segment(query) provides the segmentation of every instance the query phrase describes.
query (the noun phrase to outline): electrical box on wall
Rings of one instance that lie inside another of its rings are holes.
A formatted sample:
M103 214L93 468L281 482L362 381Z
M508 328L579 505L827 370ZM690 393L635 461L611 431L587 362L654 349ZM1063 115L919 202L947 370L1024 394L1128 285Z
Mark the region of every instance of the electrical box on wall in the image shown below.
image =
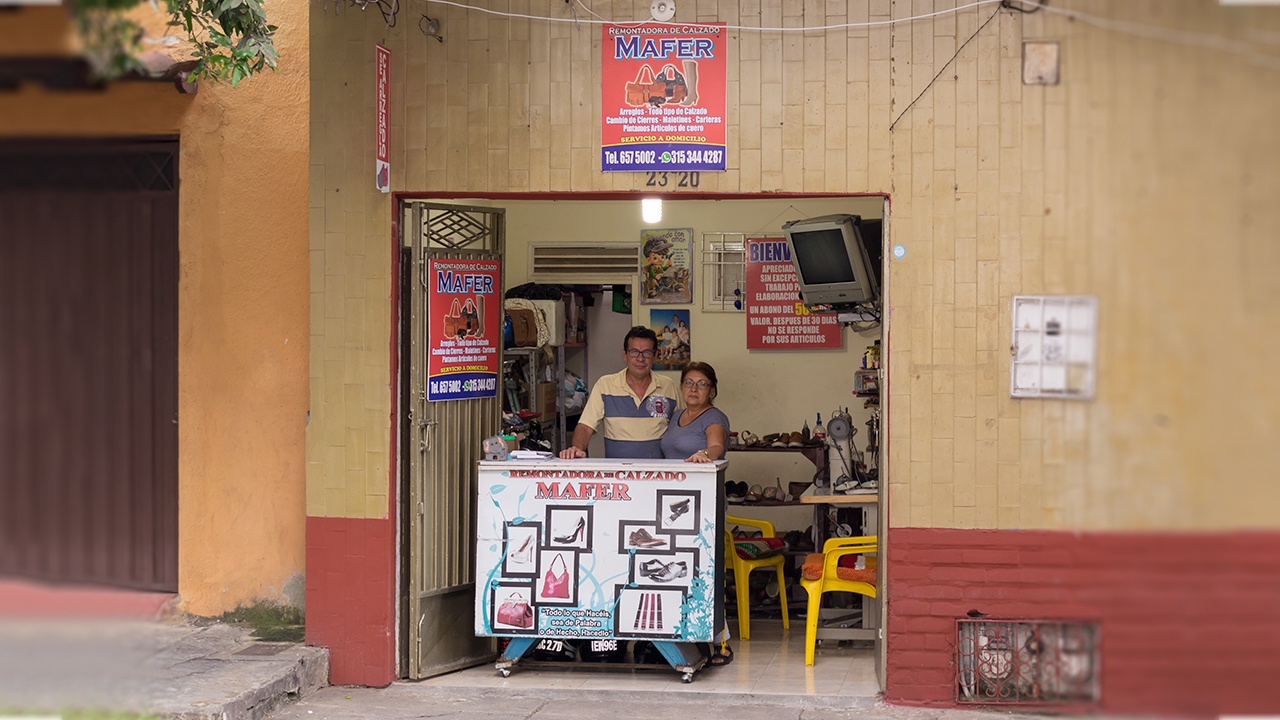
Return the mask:
M1012 397L1050 397L1080 399L1092 399L1095 391L1096 361L1096 299L1090 296L1038 295L1039 296L1014 296L1010 378Z

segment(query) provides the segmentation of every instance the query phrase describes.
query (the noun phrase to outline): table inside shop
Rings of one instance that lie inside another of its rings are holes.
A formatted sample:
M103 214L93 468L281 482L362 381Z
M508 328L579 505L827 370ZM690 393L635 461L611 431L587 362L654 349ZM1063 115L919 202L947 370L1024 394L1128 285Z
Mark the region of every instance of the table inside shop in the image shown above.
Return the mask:
M505 677L540 640L648 640L687 683L706 661L693 643L714 641L723 626L723 548L725 459L707 465L673 460L533 460L483 461L478 464L476 635L511 638L495 668Z
M817 639L854 640L875 640L878 633L880 612L880 599L859 595L862 609L823 608L820 612L820 621L817 633ZM821 551L822 545L830 536L828 510L832 507L858 507L863 511L862 531L863 535L876 535L878 495L874 493L863 494L807 495L800 498L801 504L814 505L814 524L817 550ZM856 628L840 627L855 620L860 623Z

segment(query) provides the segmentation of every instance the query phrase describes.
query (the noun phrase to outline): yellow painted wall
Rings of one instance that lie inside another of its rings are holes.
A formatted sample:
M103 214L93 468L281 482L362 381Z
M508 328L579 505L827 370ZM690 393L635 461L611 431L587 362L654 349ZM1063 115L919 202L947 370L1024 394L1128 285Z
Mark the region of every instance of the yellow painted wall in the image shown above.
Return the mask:
M211 616L260 599L301 604L304 561L304 431L307 406L306 368L308 359L306 232L308 85L308 15L298 3L267 2L267 13L280 30L275 39L282 56L279 71L249 80L236 89L203 83L195 96L180 95L171 84L126 82L102 92L50 92L34 87L0 95L0 136L113 136L180 135L179 424L179 592L184 612ZM70 41L67 14L60 8L30 8L0 16L0 53L66 52Z
M1279 455L1272 450L1280 382L1270 365L1280 349L1277 266L1280 137L1270 130L1280 106L1277 62L1267 41L1280 29L1278 10L1229 8L1193 1L1092 2L1059 3L1032 15L985 5L918 21L802 33L730 31L728 172L703 174L700 190L710 192L885 192L891 197L891 242L904 244L908 255L890 267L890 521L893 526L1100 529L1277 527ZM424 38L411 21L388 30L377 15L334 14L313 6L312 293L324 316L312 319L314 423L309 443L308 508L310 513L361 516L361 497L376 509L385 479L389 357L384 327L388 315L390 203L371 189L373 43L392 48L392 189L458 192L643 190L643 173L599 173L599 32L597 26L503 18L454 7L432 7L446 42ZM1009 399L1010 299L1022 293L1087 293L1099 298L1098 398L1090 403ZM793 27L878 22L955 7L951 2L752 2L705 0L681 3L676 19L758 27ZM1061 85L1031 87L1020 82L1023 40L1056 40L1062 47ZM601 16L624 22L647 18L648 2L592 2ZM568 18L564 3L486 4L487 8ZM350 470L348 432L364 441L365 468Z

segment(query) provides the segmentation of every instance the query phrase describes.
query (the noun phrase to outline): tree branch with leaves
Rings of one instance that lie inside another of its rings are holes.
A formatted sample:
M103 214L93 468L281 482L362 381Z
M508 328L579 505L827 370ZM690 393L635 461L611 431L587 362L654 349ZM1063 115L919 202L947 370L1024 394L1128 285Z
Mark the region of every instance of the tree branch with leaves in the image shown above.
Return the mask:
M216 82L225 81L236 87L242 80L266 69L276 69L278 56L273 37L277 27L268 23L261 0L163 0L170 18L169 26L180 30L188 37L196 65L187 78L189 82L204 79ZM118 77L141 68L138 58L145 29L127 13L148 0L71 0L71 8L88 55L99 75L107 79Z

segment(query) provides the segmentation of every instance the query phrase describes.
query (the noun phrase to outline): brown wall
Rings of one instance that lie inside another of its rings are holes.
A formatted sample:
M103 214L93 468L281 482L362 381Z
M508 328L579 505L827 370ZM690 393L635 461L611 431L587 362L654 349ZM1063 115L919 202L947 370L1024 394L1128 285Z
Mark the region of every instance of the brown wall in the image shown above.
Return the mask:
M1280 105L1275 70L1243 54L1104 28L1087 16L1070 20L1056 8L1025 15L992 4L915 22L805 33L730 31L728 172L702 174L701 192L886 192L891 198L891 242L906 246L907 258L890 266L890 410L888 436L891 525L948 528L1200 529L1275 526L1280 486L1265 480L1280 470L1270 437L1280 411L1253 398L1278 396L1280 381L1267 359L1277 355L1275 295L1280 181L1270 168L1280 156L1280 138L1268 128ZM390 200L372 190L373 44L392 48L392 189L459 192L641 190L643 173L599 173L599 34L593 26L508 19L441 5L443 44L422 36L413 21L387 29L377 14L333 12L313 5L312 418L308 449L308 513L316 516L381 517L386 512L389 394ZM1092 403L1009 399L1010 302L1020 293L1080 293L1098 296L1100 329L1098 395ZM889 20L935 8L935 4L703 1L681 4L676 20L793 27ZM1239 40L1235 50L1280 27L1278 11L1152 1L1072 3L1090 16ZM1062 43L1061 85L1032 87L1021 83L1021 43L1028 38ZM622 22L646 18L648 3L593 2L596 13ZM545 1L519 11L564 17L563 3Z
M236 89L204 83L196 96L182 96L168 83L118 83L103 92L51 92L35 86L0 95L0 136L119 136L180 135L179 420L179 589L183 610L200 615L215 615L256 599L301 603L304 544L304 434L307 406L307 328L306 225L309 22L304 5L268 1L266 11L280 30L275 39L282 55L279 71L249 80ZM62 8L30 8L0 15L0 53L68 53L69 23Z

